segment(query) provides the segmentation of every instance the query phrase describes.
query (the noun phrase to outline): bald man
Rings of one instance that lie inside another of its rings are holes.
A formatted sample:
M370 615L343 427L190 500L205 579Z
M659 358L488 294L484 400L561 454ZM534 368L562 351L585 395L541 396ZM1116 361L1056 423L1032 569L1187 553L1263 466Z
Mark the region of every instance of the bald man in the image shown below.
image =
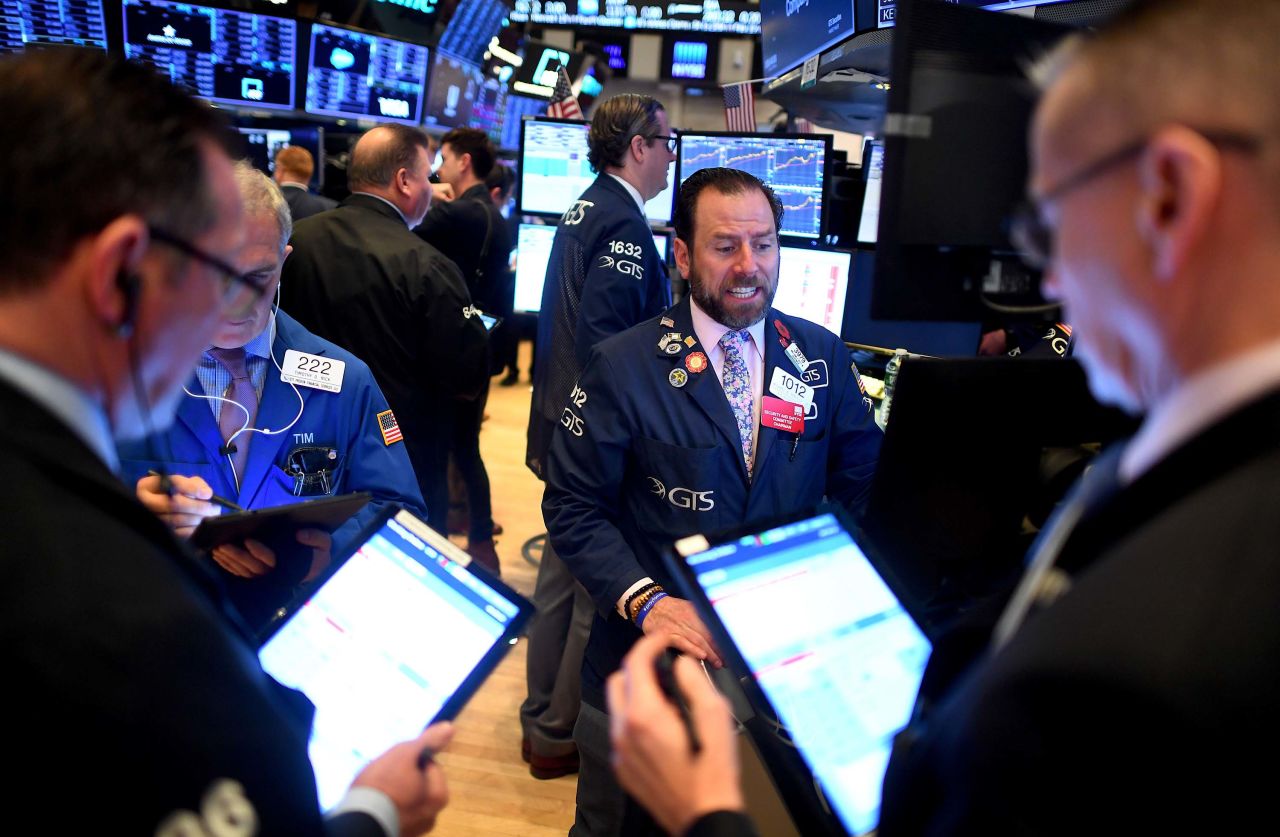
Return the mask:
M403 439L425 500L431 527L445 533L448 506L447 463L450 434L448 402L474 398L488 381L487 335L479 316L475 316L464 278L453 263L411 231L425 218L432 196L427 135L416 128L392 124L369 130L354 146L347 172L352 194L334 210L298 222L291 240L293 251L282 273L282 306L311 331L365 359L393 410L380 430L387 446Z

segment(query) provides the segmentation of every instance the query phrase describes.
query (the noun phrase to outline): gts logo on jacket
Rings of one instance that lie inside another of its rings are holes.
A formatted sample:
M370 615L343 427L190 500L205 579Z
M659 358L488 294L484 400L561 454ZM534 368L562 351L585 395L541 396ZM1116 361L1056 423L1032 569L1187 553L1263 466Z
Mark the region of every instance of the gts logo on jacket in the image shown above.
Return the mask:
M698 491L682 487L674 487L668 491L664 484L655 477L648 477L651 484L650 491L660 499L666 499L675 507L702 512L709 511L714 508L714 501L712 497L714 490Z

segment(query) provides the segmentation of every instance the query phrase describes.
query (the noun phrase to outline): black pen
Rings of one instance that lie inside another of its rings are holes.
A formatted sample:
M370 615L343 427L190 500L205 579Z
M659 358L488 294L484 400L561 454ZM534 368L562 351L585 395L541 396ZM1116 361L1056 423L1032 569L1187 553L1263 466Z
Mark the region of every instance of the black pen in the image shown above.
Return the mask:
M790 452L789 461L794 461L797 452L800 435L799 433L793 433L792 442Z
M215 494L208 498L205 502L210 502L232 511L239 512L245 511L245 509L231 500L224 498ZM168 476L154 469L150 469L147 474L160 478L162 490L172 496L175 490Z
M435 750L429 745L423 747L417 756L416 763L417 767L420 771L425 770L430 763L435 759Z
M668 649L655 660L655 671L659 688L676 709L689 739L691 753L696 756L702 751L702 745L691 715L687 701L676 683L673 666L677 653L672 649Z

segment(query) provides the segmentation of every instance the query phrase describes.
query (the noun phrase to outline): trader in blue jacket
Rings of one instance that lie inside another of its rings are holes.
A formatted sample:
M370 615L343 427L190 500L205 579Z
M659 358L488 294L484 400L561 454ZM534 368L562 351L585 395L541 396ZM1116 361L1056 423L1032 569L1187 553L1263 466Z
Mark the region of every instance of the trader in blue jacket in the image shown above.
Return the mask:
M641 634L661 633L682 652L720 666L719 654L690 602L672 596L660 553L680 537L750 524L815 506L826 496L857 512L868 496L882 438L843 343L824 327L770 309L779 273L778 229L783 208L771 189L746 172L716 167L697 172L681 185L675 221L677 264L690 281L691 298L597 346L565 407L549 451L543 510L553 548L595 601L596 613L582 668L582 705L574 735L581 761L574 835L634 834L638 824L611 776L603 684Z
M229 592L252 627L261 628L266 617L299 582L315 578L381 508L393 502L426 516L422 499L395 417L366 365L352 354L314 335L273 305L292 225L287 205L276 184L246 163L237 164L236 176L245 208L249 241L236 265L268 288L261 301L246 318L223 323L185 388L173 426L166 433L119 446L123 477L136 485L138 497L182 535L189 535L204 517L222 513L222 508L208 500L215 495L252 510L356 491L371 492L373 501L330 534L315 529L299 529L297 540L312 551L310 565L285 572L271 548L255 539L214 548L212 558L229 576ZM169 476L166 492L157 471ZM269 595L263 581L278 592Z

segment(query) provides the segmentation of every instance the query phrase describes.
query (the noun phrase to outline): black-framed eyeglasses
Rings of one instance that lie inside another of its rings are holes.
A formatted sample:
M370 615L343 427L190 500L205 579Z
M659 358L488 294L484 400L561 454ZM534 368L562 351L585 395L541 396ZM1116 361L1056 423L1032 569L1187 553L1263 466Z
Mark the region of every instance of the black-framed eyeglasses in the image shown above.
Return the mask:
M1009 230L1011 242L1018 249L1023 260L1031 267L1042 270L1048 266L1054 250L1055 230L1044 219L1043 208L1121 164L1137 156L1146 148L1150 141L1148 137L1124 145L1081 169L1038 198L1029 198L1020 203L1009 218ZM1256 152L1262 143L1261 138L1241 133L1192 129L1218 148L1249 153Z
M671 153L675 153L678 142L678 136L674 135L646 135L645 138L650 141L655 140L665 140L666 149Z
M256 281L226 262L206 252L180 237L161 228L149 225L149 233L151 238L167 245L217 272L221 283L223 303L228 305L239 300L241 293L247 291L250 298L243 307L248 307L262 298L266 292L266 284Z

